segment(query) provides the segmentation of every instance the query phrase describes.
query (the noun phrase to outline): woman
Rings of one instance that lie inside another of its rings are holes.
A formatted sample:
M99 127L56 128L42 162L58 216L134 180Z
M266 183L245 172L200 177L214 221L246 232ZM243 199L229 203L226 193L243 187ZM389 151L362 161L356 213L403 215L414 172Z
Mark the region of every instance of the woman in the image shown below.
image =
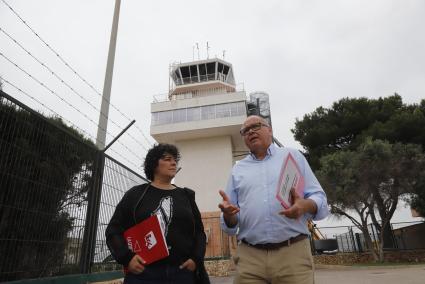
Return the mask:
M200 214L195 201L195 193L191 189L178 187L171 183L177 172L177 166L180 156L178 149L174 145L166 144L158 144L149 150L146 156L144 164L144 170L147 178L153 182L136 186L127 191L117 206L113 216L106 230L106 241L112 255L117 262L125 266L128 270L123 283L177 283L185 284L198 283L210 283L203 264L206 245L206 238ZM143 259L129 249L123 235L124 231L154 214L158 214L162 219L165 225L165 234L170 253L168 257L145 266Z

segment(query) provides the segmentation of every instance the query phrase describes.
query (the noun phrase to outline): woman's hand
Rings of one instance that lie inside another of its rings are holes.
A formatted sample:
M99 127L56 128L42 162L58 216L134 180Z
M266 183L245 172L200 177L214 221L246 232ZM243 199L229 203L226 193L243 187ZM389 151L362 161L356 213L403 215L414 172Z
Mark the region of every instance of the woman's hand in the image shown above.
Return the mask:
M139 274L143 272L145 268L144 263L145 265L145 262L140 256L136 254L131 260L129 263L128 268L129 271L135 274Z
M185 269L185 268L193 272L196 268L196 263L191 259L186 260L182 265L181 264L179 268L181 269Z

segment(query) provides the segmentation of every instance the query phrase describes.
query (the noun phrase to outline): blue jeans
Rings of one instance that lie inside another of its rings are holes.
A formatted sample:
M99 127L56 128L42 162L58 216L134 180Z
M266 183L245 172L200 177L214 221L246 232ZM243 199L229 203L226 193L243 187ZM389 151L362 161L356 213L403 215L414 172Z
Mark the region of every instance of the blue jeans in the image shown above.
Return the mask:
M146 266L144 271L139 274L134 274L130 273L126 274L124 280L124 284L194 284L194 272L190 271L186 269L180 269L178 265L162 265L158 266L149 267L151 266Z

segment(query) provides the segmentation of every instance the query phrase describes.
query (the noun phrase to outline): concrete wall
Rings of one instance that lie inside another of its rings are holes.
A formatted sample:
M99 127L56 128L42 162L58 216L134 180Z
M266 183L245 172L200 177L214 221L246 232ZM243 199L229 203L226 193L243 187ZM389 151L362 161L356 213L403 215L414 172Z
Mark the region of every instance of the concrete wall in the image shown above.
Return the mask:
M224 189L232 167L233 166L232 147L231 136L220 136L216 137L190 140L175 141L181 153L182 157L180 165L182 168L175 178L176 185L189 187L196 192L196 201L201 212L218 211L218 204L221 200L217 190Z

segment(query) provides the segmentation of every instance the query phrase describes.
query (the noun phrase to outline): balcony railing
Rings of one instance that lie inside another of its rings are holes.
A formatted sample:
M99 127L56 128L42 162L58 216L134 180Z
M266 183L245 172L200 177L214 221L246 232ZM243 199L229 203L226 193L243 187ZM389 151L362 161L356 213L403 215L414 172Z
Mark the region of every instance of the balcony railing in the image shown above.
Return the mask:
M217 73L217 79L215 74L198 75L190 77L178 78L175 81L176 86L180 86L180 85L197 83L216 80L221 81L227 83L233 83L231 82L227 82L227 75L221 73Z
M169 93L158 94L153 96L153 103L157 103L169 101L178 100L189 99L197 97L204 97L214 95L216 95L225 94L229 92L223 87L219 87L215 88L211 88L200 90L195 90L187 92L180 93L174 94L170 96ZM236 85L235 92L243 92L244 90L244 83L240 83Z
M169 124L193 121L206 120L220 118L241 116L246 115L246 104L244 100L239 102L235 102L222 104L218 104L196 107L187 108L179 109L157 112L153 112L151 122L152 126L159 125Z

